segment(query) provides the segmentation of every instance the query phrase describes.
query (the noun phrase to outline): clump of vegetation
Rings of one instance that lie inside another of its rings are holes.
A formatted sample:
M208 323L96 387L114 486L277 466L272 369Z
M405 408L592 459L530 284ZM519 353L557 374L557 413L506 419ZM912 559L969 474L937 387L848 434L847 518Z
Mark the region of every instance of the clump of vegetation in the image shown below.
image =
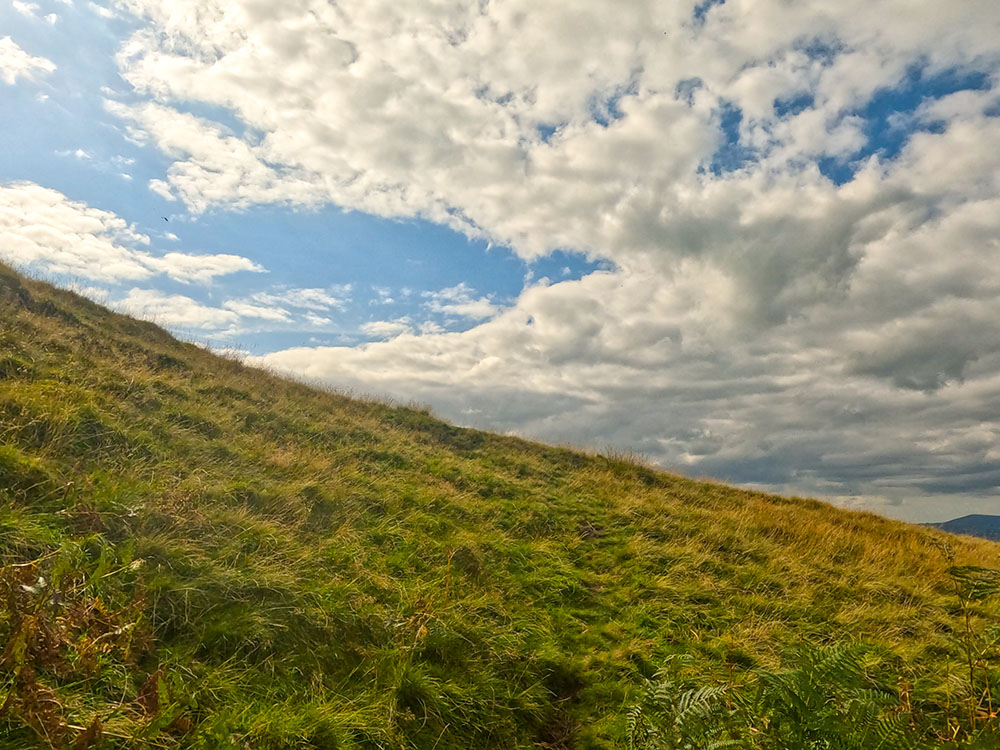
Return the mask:
M99 710L109 701L134 692L128 676L149 653L153 644L150 629L144 618L145 605L137 578L141 560L122 561L118 551L93 534L77 542L69 541L41 559L6 566L0 572L0 600L4 602L0 624L0 642L5 643L0 662L4 699L0 713L23 731L11 733L26 744L32 736L53 747L63 746L72 734L74 748L86 748L100 741L105 735L114 736L114 717ZM121 705L120 714L141 720L154 709L148 698L148 688L140 690L133 705ZM78 701L64 702L45 679L86 688Z
M629 747L645 750L672 750L676 748L745 748L749 750L783 750L787 748L830 748L862 750L866 748L912 748L920 744L920 733L914 728L911 713L901 701L897 689L871 673L872 666L878 663L867 648L848 644L799 650L794 659L796 667L779 671L759 669L737 683L703 684L701 675L690 673L691 659L680 656L670 661L648 688L642 702L629 712Z
M954 569L990 568L1000 547L985 541L953 538L950 563L933 546L944 534L810 501L739 490L656 471L630 456L592 455L447 425L422 410L345 397L274 377L174 339L168 333L0 268L0 747L19 748L579 748L620 748L629 736L629 710L662 665L682 652L701 676L722 670L723 688L711 705L739 708L741 688L763 674L788 675L813 662L787 656L792 645L870 643L859 664L885 653L913 686L904 689L880 671L873 676L897 695L930 695L962 737L987 725L981 691L996 678L989 669L994 602L970 588L966 605L956 605ZM887 702L873 714L876 725L897 710ZM966 694L957 680L972 664L973 684ZM879 689L850 680L844 690ZM815 690L841 689L819 680ZM919 675L899 669L920 663Z
M904 670L905 662L890 653L861 644L843 643L827 647L801 646L787 661L795 666L778 671L762 668L735 677L732 663L727 678L706 679L705 673L692 669L693 659L685 653L670 657L628 714L628 745L634 750L671 750L683 748L743 748L747 750L779 750L798 748L913 750L943 746L978 748L1000 746L1000 721L995 710L991 685L996 685L1000 672L996 663L999 628L992 624L979 633L973 624L979 606L1000 592L1000 570L974 566L952 566L947 570L955 591L954 611L961 623L953 639L968 671L956 680L947 669L944 684L935 682L935 672L922 666ZM951 563L955 553L948 543L934 540Z

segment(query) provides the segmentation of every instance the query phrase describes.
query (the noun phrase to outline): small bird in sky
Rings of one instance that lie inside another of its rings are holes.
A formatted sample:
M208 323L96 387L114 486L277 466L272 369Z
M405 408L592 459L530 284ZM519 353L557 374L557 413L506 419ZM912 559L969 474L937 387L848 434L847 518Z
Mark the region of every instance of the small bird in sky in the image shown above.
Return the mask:
M165 222L169 222L169 219L166 217L162 217Z

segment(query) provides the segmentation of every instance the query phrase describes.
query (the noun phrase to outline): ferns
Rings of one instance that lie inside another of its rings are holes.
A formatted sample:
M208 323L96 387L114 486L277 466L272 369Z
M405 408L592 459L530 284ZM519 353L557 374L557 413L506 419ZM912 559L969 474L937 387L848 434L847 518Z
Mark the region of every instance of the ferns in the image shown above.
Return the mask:
M975 626L978 617L995 617L995 611L982 606L1000 593L1000 570L971 565L955 566L955 555L948 543L937 543L950 566L947 571L957 603L950 611L962 621L952 640L952 653L962 654L963 677L952 673L950 661L943 685L915 694L909 680L898 676L899 691L885 680L898 672L889 668L887 654L865 645L844 643L822 648L802 647L791 661L796 667L781 671L758 670L747 675L742 683L735 685L731 669L727 685L705 684L704 675L696 673L691 655L675 655L668 659L625 718L630 750L702 749L728 747L761 750L800 748L832 750L918 750L931 747L1000 748L1000 716L994 706L992 685L1000 684L1000 672L994 665L1000 654L1000 625Z
M641 701L627 715L627 735L629 750L663 750L693 747L704 748L753 747L746 743L748 727L744 725L740 710L733 702L733 696L729 686L712 686L700 685L693 679L692 658L687 655L673 655L648 685Z
M866 668L874 652L862 645L843 644L831 647L805 650L798 655L798 667L783 671L759 670L750 674L742 685L699 685L691 673L690 659L674 657L648 686L640 703L626 717L630 748L637 750L671 750L683 748L733 748L780 750L788 748L809 748L835 750L909 750L923 747L911 715L905 709L896 690L872 676Z
M967 703L966 717L954 716L933 691L914 698L909 682L899 678L900 690L889 682L894 674L886 654L863 644L840 644L823 648L803 647L793 657L794 668L775 671L761 669L743 675L740 681L706 680L689 655L673 655L625 717L629 750L707 750L711 748L741 748L745 750L781 750L804 748L812 750L919 750L932 747L975 748L1000 748L1000 732L989 689L991 672L984 650L976 651L974 682L951 675L947 694ZM986 636L977 636L976 641L995 645L994 628L988 628Z

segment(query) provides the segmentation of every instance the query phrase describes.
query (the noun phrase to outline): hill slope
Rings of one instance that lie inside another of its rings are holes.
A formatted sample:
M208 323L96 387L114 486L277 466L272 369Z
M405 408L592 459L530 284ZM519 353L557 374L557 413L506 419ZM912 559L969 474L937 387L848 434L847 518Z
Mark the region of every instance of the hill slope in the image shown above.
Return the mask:
M0 634L3 689L0 747L87 746L103 734L103 747L381 748L612 747L623 737L625 708L668 655L684 650L705 665L776 665L788 644L866 639L936 669L951 650L946 563L931 541L942 533L810 501L758 494L657 472L626 459L595 456L447 425L418 410L350 399L270 376L177 340L155 326L128 318L0 267ZM952 538L960 562L992 564L1000 548L989 542Z

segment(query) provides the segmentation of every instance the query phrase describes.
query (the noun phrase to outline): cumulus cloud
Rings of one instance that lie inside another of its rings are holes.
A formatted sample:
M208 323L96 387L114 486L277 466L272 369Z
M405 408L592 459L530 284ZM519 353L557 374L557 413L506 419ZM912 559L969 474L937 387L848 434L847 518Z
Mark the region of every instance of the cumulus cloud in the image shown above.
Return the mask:
M392 320L372 321L364 323L360 326L360 330L367 336L378 339L388 339L397 337L405 333L413 333L412 322L409 317L402 317Z
M316 327L325 327L333 322L331 318L325 317L317 314L311 311L307 311L304 316L305 321L310 325Z
M10 36L0 38L0 79L10 85L14 85L19 77L23 78L32 79L41 74L50 73L56 69L55 63L44 57L30 55L14 42Z
M138 317L201 336L229 336L261 326L302 322L310 326L330 325L331 320L316 313L343 309L352 289L347 285L322 288L280 288L257 293L248 298L225 299L218 307L182 294L172 294L153 288L132 287L124 296L104 286L77 282L82 279L114 286L131 282L167 279L184 284L209 284L218 278L241 272L264 272L263 268L245 257L225 253L200 255L174 252L157 255L146 249L151 243L150 238L115 214L71 200L59 192L31 183L0 184L0 259L28 269L61 276L73 282L73 288L92 299Z
M22 0L12 0L12 8L22 15L30 18L43 19L50 24L55 24L58 20L58 15L54 13L49 13L42 16L40 6L35 3L25 2Z
M116 13L111 9L94 2L89 2L88 5L89 9L94 13L99 16L106 19L112 19L116 17Z
M427 299L425 306L430 311L448 316L463 318L479 321L492 317L500 308L487 297L475 297L475 291L464 282L455 286L436 291L423 292L423 296Z
M279 307L273 307L257 305L240 300L229 300L222 304L224 308L232 311L244 318L254 318L262 320L281 322L287 322L292 319L289 311Z
M149 188L196 211L258 203L334 204L383 216L419 216L511 248L527 260L567 247L606 261L608 268L575 281L531 285L506 309L462 284L426 297L429 312L483 322L460 334L401 320L373 321L364 333L382 340L355 347L310 347L274 353L259 361L338 383L430 402L449 417L553 440L631 446L668 465L746 483L870 503L946 495L964 501L1000 488L1000 349L995 332L1000 289L996 262L1000 224L1000 129L997 125L1000 13L994 0L944 4L927 0L790 4L779 0L729 0L695 15L693 2L539 4L518 0L500 4L295 1L284 3L124 0L122 6L143 20L118 57L121 72L143 101L106 105L129 124L133 138L158 146L173 163ZM975 80L875 123L878 98L920 80ZM193 101L226 108L234 118L227 124L192 115L179 104ZM877 124L899 134L892 150L872 141ZM291 308L279 295L250 303Z
M235 311L208 306L184 295L168 294L152 289L133 288L120 300L116 303L116 307L125 313L154 322L160 325L184 329L208 330L230 328L239 322L241 316Z
M391 289L387 287L373 286L371 291L375 292L376 297L369 301L369 305L383 305L394 304L396 300L393 298Z
M91 154L85 150L80 148L73 150L61 150L56 152L56 156L67 157L73 156L71 157L81 160L92 160L93 158Z
M325 315L333 311L343 311L350 300L351 285L335 285L329 288L298 288L274 287L265 291L256 292L247 297L228 299L221 304L222 308L239 316L245 331L250 323L258 327L262 324L295 324L313 327L329 326L334 321Z
M162 198L169 201L176 201L177 199L171 191L169 184L162 180L156 179L149 180L148 186L150 191Z
M196 255L174 252L169 252L162 256L146 258L145 262L150 268L175 280L185 282L210 283L215 277L233 274L241 271L264 272L263 268L247 258L232 254Z
M185 283L209 283L216 277L243 271L261 272L265 269L246 258L230 254L200 255L170 252L160 256L140 248L150 245L150 239L117 215L68 198L60 192L31 183L0 184L0 257L16 264L53 274L106 282L138 281L160 275Z
M36 3L24 2L21 0L12 0L12 6L19 14L29 17L38 17L40 11L40 7Z
M269 291L256 293L251 297L251 301L264 305L284 306L320 312L332 310L343 310L350 299L352 287L349 283L344 285L335 285L329 288L293 288L273 289Z
M608 244L625 245L616 225L644 193L656 196L710 161L718 145L723 104L742 111L741 134L748 145L782 165L807 156L842 155L864 139L855 110L880 88L893 86L916 63L938 70L995 60L996 6L985 0L943 10L929 3L918 11L906 0L875 5L858 0L841 4L835 12L777 2L732 2L712 7L700 24L693 21L693 3L638 3L627 11L596 2L546 8L523 0L498 6L464 3L413 7L381 2L290 2L264 10L252 2L207 4L193 0L130 0L124 5L149 21L122 50L120 61L126 79L157 102L115 108L177 159L167 179L173 191L197 211L215 203L330 201L383 215L421 215L508 243L528 257L563 245L608 254ZM249 127L243 137L167 106L174 100L201 100L228 107ZM812 105L792 116L779 117L774 104L808 96Z
M150 190L168 200L182 199L194 212L202 212L212 205L225 203L238 208L261 202L318 204L323 196L321 186L315 183L315 177L293 166L278 169L266 163L261 149L227 132L225 127L195 116L153 103L132 107L110 100L106 104L109 111L132 122L131 136L139 143L151 140L168 153L181 158L169 167L167 180L152 179L149 183Z

